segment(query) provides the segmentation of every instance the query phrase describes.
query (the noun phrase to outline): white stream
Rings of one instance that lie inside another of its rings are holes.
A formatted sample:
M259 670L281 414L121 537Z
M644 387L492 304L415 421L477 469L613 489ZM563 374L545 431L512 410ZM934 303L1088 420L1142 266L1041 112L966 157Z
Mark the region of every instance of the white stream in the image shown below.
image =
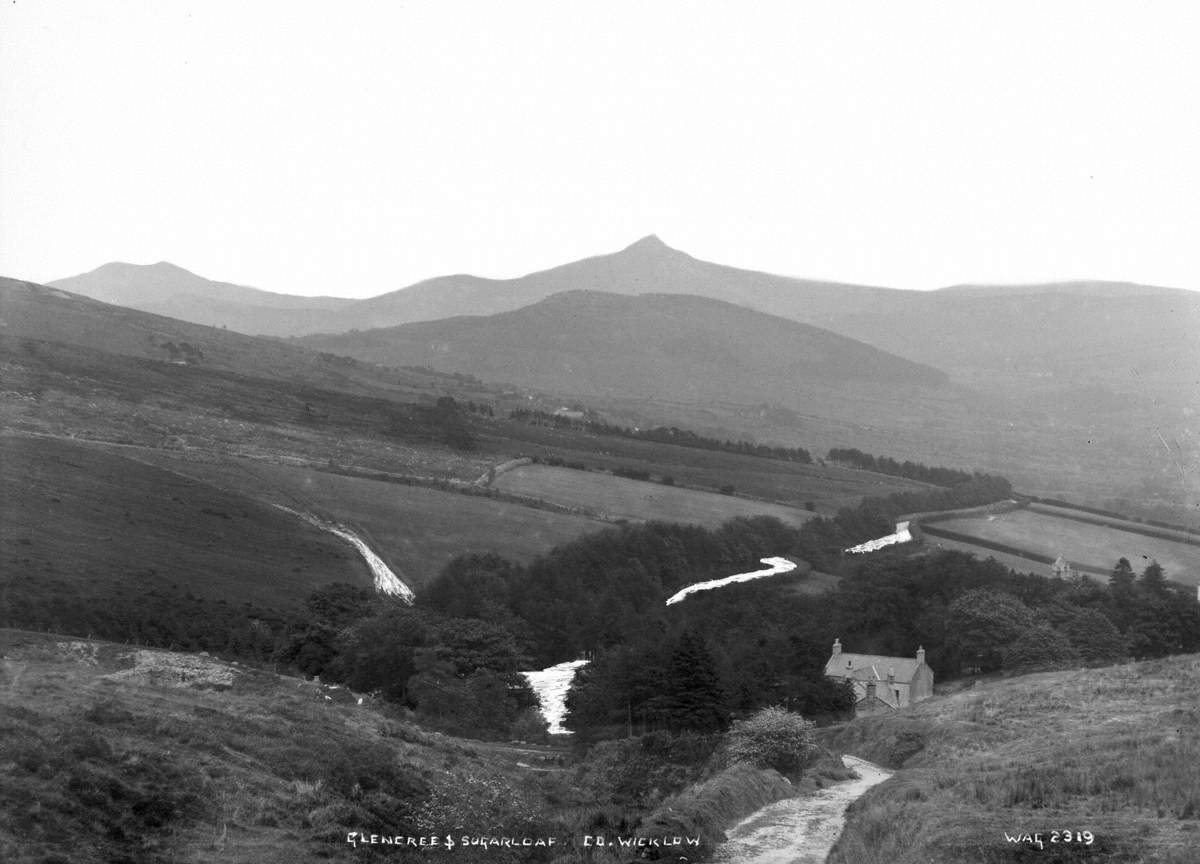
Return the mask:
M769 565L769 569L761 570L738 574L716 580L712 580L693 584L682 589L667 599L666 605L672 605L684 599L692 593L724 587L730 584L753 580L792 571L798 566L788 559L777 557L760 559L762 563Z
M910 531L910 522L906 521L897 523L895 532L886 536L865 542L844 550L848 553L858 554L870 552L892 545L906 543L914 540Z
M372 573L376 590L392 596L397 596L410 605L415 601L415 594L365 542L350 530L342 526L322 520L310 514L302 513L275 503L275 507L298 517L312 525L335 535L354 546L368 566Z
M823 789L808 797L781 800L759 810L726 832L729 839L719 847L713 862L730 862L734 864L823 864L845 826L845 812L848 806L872 787L889 778L891 773L869 762L849 756L843 756L844 764L859 774L858 779L843 782Z
M549 724L549 733L554 734L572 734L561 725L566 713L565 698L577 669L587 664L588 660L572 660L538 671L522 672L537 696L543 715Z

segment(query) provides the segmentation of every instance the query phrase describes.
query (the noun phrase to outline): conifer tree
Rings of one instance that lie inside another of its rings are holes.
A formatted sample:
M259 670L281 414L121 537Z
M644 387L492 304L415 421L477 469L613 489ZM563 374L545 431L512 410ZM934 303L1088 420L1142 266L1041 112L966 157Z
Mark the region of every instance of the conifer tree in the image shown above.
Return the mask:
M715 661L700 635L692 631L685 631L670 659L666 698L670 726L674 729L704 732L714 732L723 729L728 721L725 695L720 684Z

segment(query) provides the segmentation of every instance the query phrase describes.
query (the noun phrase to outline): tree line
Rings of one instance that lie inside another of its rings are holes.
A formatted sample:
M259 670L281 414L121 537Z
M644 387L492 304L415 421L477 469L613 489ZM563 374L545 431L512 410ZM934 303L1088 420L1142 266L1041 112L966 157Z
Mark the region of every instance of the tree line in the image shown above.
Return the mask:
M828 451L827 459L832 462L874 472L911 479L935 485L950 487L971 481L978 474L957 469L928 465L907 460L902 462L886 456L875 456L854 448L833 448Z
M569 429L614 437L621 437L707 450L719 451L807 464L813 461L810 452L804 448L765 445L743 440L724 440L700 435L692 431L673 427L656 427L649 429L638 429L611 424L588 418L575 418L534 409L516 408L510 411L509 418L535 425L548 426L559 429Z

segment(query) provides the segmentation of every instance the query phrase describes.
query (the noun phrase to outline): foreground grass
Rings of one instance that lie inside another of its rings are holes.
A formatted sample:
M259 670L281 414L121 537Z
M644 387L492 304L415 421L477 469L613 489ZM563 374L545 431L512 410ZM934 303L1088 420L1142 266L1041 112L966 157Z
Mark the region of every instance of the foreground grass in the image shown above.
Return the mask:
M829 859L834 864L1054 861L1155 862L1183 864L1200 860L1200 697L1200 657L1188 656L1099 669L1063 671L1012 678L931 700L901 714L864 718L823 732L825 745L902 771L852 805L847 827ZM1006 840L1005 835L1042 835L1043 845ZM1075 840L1077 832L1091 832L1092 843Z
M320 686L200 658L0 629L0 860L7 862L284 862L350 859L373 853L345 843L348 831L396 835L548 836L559 831L548 775L518 765L512 754L427 732L378 708L327 700ZM495 849L455 850L455 861L550 860L550 855ZM400 850L381 846L401 861ZM536 752L521 759L537 765ZM171 680L183 668L183 680Z
M703 836L703 853L722 838L721 830L760 805L840 779L840 764L814 765L802 780L791 784L775 772L728 766L719 736L672 736L661 733L601 743L570 756L564 749L463 740L425 731L392 707L317 684L194 654L180 654L42 633L0 629L0 860L8 864L80 864L97 861L151 864L286 863L315 860L414 859L420 849L348 845L347 834L455 838L456 848L433 853L460 863L625 864L629 848L587 846L584 838ZM462 846L463 839L554 838L554 847Z

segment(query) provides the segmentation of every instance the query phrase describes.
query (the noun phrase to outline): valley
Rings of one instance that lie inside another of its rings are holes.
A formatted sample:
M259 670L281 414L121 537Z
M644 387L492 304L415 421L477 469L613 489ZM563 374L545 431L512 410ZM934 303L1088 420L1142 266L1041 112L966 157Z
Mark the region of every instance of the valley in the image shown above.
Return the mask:
M455 276L391 298L306 304L157 265L132 277L119 266L70 284L127 307L17 280L0 280L0 664L0 794L13 815L0 826L0 853L14 860L263 861L362 856L347 835L557 837L561 848L455 849L456 860L624 863L621 850L581 845L583 837L696 837L696 860L742 860L744 845L821 816L819 861L842 828L841 809L859 793L829 860L953 860L965 851L932 804L958 807L982 860L1010 860L991 811L1087 822L1112 860L1131 860L1135 836L1171 856L1194 818L1190 787L1166 765L1191 746L1183 732L1146 741L1119 789L1084 771L1059 791L1040 772L1031 715L1043 718L1069 769L1108 746L1130 751L1122 719L1133 712L1156 729L1189 709L1177 683L1200 644L1200 556L1190 489L1194 440L1177 401L1189 339L1136 368L1148 387L1126 404L1121 375L1104 378L1101 318L1181 298L1142 285L955 289L915 297L881 288L808 284L701 263L654 240L502 287ZM906 658L919 645L939 678L935 698L892 714L856 716L854 694L822 673L835 638L863 651ZM732 758L734 742L776 706L786 707L792 751ZM1050 694L1067 689L1106 732L1080 751ZM1100 330L1067 363L1052 343L1080 291L1080 313ZM842 551L890 532L910 513L925 513L914 540L859 556ZM203 324L230 314L283 340ZM1124 801L1172 825L1107 818ZM943 346L929 324L943 307L959 332ZM421 318L456 302L482 301L470 316ZM314 334L304 328L352 320L375 329ZM1044 578L1059 553L1076 569L1070 579ZM542 711L539 674L565 703Z

